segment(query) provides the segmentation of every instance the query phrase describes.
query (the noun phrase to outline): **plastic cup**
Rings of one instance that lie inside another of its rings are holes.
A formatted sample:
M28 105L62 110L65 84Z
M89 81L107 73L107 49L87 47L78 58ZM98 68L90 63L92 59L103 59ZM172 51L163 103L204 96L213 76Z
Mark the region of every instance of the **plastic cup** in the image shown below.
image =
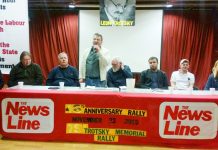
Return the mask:
M80 87L81 89L85 89L85 83L80 83Z
M191 95L193 91L193 87L189 87L188 90L188 94L190 94Z
M59 85L60 89L64 89L64 82L59 82Z
M171 86L168 87L169 93L169 94L173 94L173 87Z
M215 94L215 88L210 88L210 94L213 95Z
M133 91L135 86L135 79L133 78L128 78L127 77L126 82L127 91Z
M24 84L24 82L20 81L22 82L18 82L18 88L22 88Z

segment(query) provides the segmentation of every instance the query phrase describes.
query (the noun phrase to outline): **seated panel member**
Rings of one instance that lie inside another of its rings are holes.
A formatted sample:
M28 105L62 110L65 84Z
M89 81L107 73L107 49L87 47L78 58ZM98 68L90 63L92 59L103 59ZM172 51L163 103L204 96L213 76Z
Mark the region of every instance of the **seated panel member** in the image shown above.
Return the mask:
M20 56L20 61L16 66L11 69L9 77L8 85L9 87L17 85L20 81L24 82L24 85L42 85L43 78L41 69L39 65L34 63L32 63L31 56L31 55L29 52L25 51L23 51Z
M186 59L182 59L180 62L180 69L178 71L174 71L171 76L171 86L175 89L184 89L193 88L195 81L195 79L194 74L193 74L188 71L189 67L189 61Z
M0 89L3 87L4 83L3 78L3 76L0 69Z
M147 89L151 88L152 89L158 88L163 89L168 89L168 83L166 74L162 71L157 68L158 66L158 61L157 57L150 57L148 61L150 66L150 69L144 70L141 74L140 80L140 84L141 88L145 88Z
M63 52L58 55L59 66L56 67L52 69L48 76L48 79L46 81L46 85L51 86L59 86L59 82L64 82L65 84L63 85L68 86L79 86L78 72L76 68L73 67L68 64L68 57L66 53L64 52Z
M107 83L108 87L113 87L126 86L126 78L132 78L133 76L129 67L130 66L124 65L123 65L122 61L118 58L114 58L111 63L112 64L112 68L108 70L107 75Z
M209 90L211 88L216 88L214 89L218 90L218 60L217 60L214 65L213 70L212 68L212 73L209 75L208 80L204 89L205 90Z

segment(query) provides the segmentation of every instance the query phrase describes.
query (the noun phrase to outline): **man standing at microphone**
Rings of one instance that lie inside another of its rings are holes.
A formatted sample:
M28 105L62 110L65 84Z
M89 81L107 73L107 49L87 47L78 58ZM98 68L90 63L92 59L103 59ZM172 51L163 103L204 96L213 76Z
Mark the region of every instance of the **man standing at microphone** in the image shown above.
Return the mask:
M95 33L93 39L93 45L90 50L90 48L86 49L83 55L80 65L79 73L80 83L85 82L87 87L88 86L105 87L106 87L106 76L107 68L110 62L110 57L109 52L110 51L103 47L102 48L102 43L103 39L102 35L98 33Z

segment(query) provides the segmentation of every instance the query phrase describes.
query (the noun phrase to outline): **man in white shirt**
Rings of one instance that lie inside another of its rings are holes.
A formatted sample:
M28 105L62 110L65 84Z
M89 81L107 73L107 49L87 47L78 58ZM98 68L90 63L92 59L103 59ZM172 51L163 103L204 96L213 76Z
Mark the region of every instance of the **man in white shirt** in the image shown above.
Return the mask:
M182 59L180 62L180 69L177 71L175 71L172 73L170 83L171 81L171 86L175 89L184 89L193 88L195 81L195 79L194 74L193 74L188 71L189 67L189 60L185 59Z

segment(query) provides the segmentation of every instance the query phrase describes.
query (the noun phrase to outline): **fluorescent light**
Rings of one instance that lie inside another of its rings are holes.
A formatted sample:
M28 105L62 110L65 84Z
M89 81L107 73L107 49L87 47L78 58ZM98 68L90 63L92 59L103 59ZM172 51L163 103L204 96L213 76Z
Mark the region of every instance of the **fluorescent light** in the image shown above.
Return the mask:
M172 4L167 4L166 7L169 8L173 6Z
M69 4L68 7L71 8L75 8L75 5L73 4Z

